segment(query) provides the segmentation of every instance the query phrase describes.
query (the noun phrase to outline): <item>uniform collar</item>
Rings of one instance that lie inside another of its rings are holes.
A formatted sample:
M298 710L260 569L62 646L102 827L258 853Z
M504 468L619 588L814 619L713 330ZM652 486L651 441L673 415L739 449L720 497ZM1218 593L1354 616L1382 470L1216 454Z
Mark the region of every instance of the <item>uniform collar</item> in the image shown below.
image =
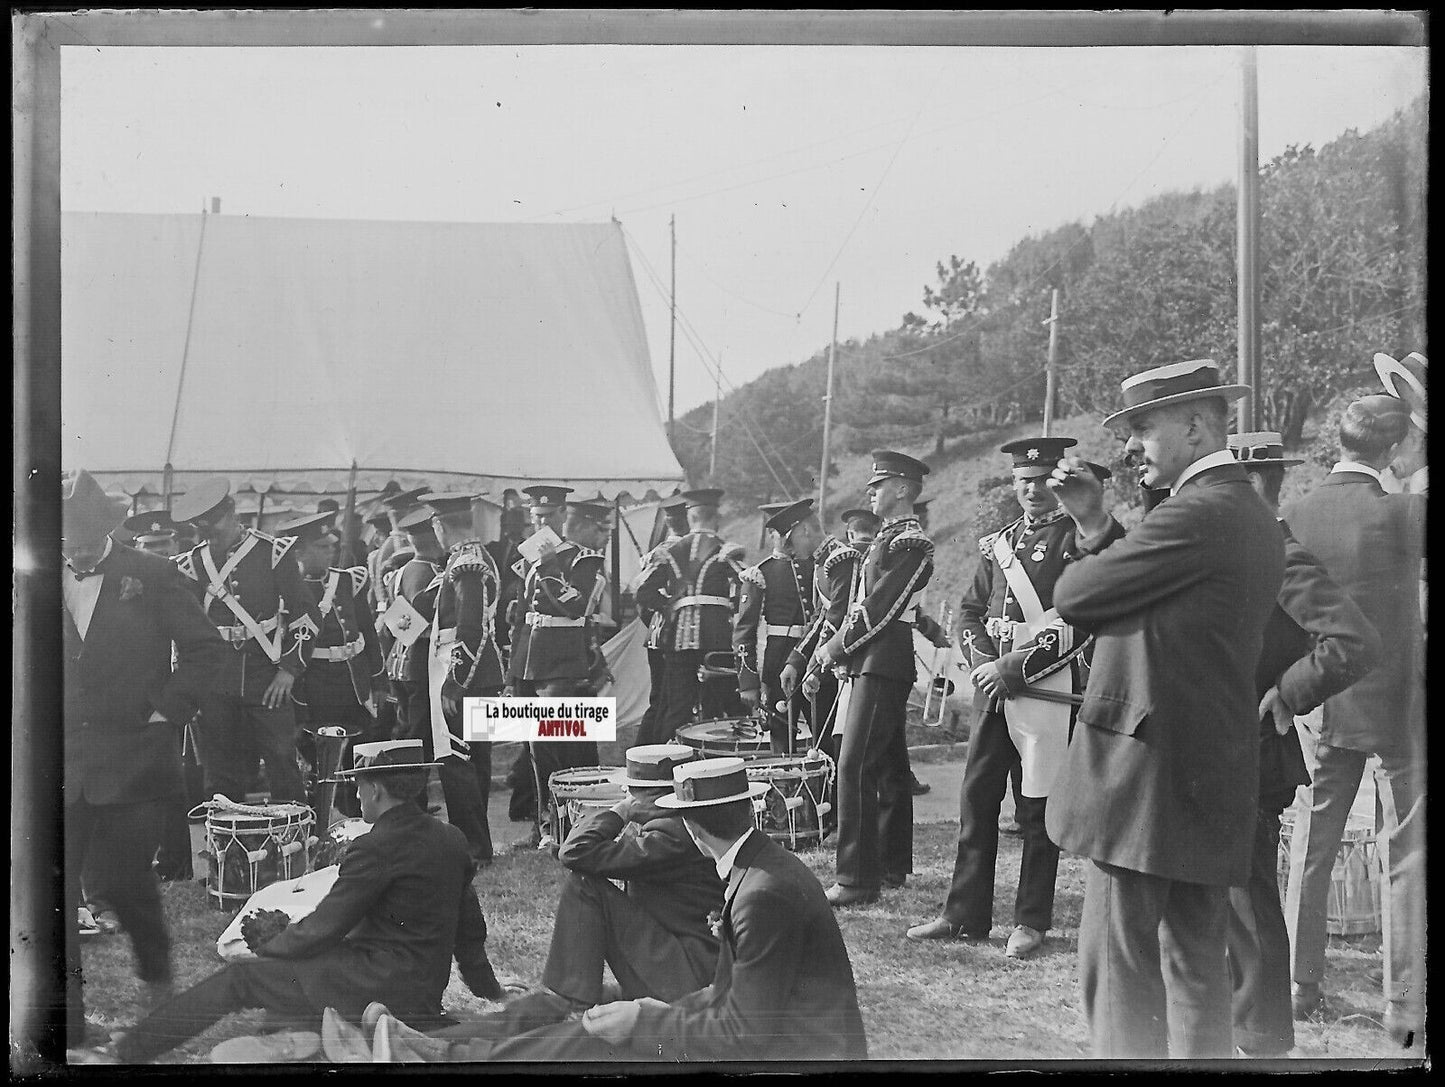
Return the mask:
M454 553L463 548L474 545L480 545L481 541L475 537L471 537L459 542L448 549L448 554Z
M1341 460L1332 467L1330 474L1347 473L1355 473L1367 475L1378 483L1382 481L1380 471L1366 464L1351 460Z
M1171 496L1176 495L1185 483L1204 472L1214 468L1238 463L1231 452L1227 449L1217 450L1206 455L1193 462L1183 470L1170 488Z
M1023 527L1026 532L1051 524L1065 516L1065 511L1062 506L1056 506L1052 511L1036 519L1031 519L1026 512L1022 519Z
M910 523L918 524L919 522L916 515L910 513L884 520L879 530L879 534L891 527L896 525Z
M774 549L771 553L771 557L791 562L793 560L793 556L781 551Z

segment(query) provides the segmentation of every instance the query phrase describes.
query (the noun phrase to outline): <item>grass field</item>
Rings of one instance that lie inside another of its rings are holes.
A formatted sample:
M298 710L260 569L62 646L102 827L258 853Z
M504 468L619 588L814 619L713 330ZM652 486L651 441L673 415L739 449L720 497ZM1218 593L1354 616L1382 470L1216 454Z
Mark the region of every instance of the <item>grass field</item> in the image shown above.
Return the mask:
M1042 953L1023 963L1003 955L1021 846L1016 838L1001 839L993 938L986 944L913 944L902 937L906 927L935 916L951 874L956 828L946 823L915 828L915 873L903 890L885 891L878 905L838 913L853 965L873 1058L895 1060L985 1059L1039 1061L1086 1057L1085 1023L1077 1001L1076 935L1082 902L1084 861L1067 855L1061 861L1053 932ZM526 851L503 854L475 883L490 927L489 953L498 972L536 981L544 962L562 868L547 855ZM1401 1057L1377 1022L1381 1013L1379 936L1330 939L1326 1013L1316 1022L1298 1024L1298 1056L1331 1059ZM185 986L219 967L214 942L232 916L208 906L203 883L164 884L164 902L174 941L177 982ZM125 937L92 938L83 946L90 1018L118 1030L129 1020L138 990ZM205 1062L210 1048L225 1038L255 1031L260 1012L232 1015L203 1036L166 1059L179 1063ZM475 1015L493 1007L472 997L454 975L444 1002L455 1016ZM801 854L825 884L832 881L832 852L826 849Z

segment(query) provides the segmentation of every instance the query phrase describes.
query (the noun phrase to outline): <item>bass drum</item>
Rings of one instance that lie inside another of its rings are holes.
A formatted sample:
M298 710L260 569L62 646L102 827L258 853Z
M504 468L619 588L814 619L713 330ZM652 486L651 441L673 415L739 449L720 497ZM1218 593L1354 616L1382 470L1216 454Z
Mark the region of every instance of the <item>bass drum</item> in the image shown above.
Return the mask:
M734 757L753 759L772 755L768 728L752 717L738 717L702 721L677 729L676 741L700 751L701 758Z

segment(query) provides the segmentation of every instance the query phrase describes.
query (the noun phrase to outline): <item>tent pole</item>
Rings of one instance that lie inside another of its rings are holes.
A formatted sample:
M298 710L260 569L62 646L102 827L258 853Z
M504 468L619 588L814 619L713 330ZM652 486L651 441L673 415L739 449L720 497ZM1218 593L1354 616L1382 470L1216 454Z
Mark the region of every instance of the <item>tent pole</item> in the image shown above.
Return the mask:
M167 471L169 471L173 454L184 382L188 360L198 288L204 239L208 217L203 206L202 218L195 265L193 273L193 281L180 370L165 460ZM167 487L167 507L169 510L169 491Z
M357 463L354 459L351 464L344 515L344 526L341 565L349 567L354 563L357 549L357 541L355 531L355 523Z
M620 494L614 497L614 520L611 536L611 547L612 617L620 629L621 623L620 544L621 534L620 525L622 520Z
M164 508L167 513L169 513L171 506L173 487L173 465L167 460L163 470L163 490Z

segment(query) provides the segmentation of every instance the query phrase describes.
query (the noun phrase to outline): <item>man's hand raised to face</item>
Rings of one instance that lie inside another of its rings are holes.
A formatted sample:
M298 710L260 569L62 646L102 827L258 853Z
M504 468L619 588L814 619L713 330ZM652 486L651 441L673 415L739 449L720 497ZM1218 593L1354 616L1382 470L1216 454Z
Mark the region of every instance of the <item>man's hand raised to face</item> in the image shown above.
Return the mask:
M1062 458L1048 478L1047 485L1059 499L1061 505L1077 525L1080 536L1093 536L1103 531L1108 525L1108 516L1104 509L1102 483L1085 461L1075 456L1069 455Z

